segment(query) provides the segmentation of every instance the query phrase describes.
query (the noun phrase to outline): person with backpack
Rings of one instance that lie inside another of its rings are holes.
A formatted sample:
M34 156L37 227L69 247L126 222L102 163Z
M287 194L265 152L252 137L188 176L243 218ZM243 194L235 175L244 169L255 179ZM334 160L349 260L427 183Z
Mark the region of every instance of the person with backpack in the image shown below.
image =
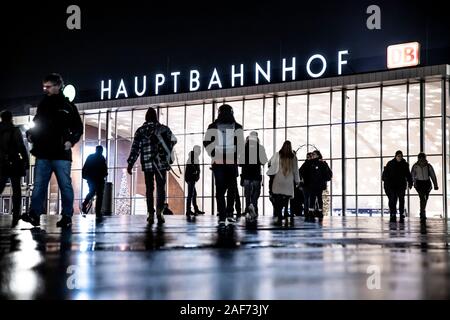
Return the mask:
M292 149L291 141L285 141L280 151L273 155L269 162L269 168L267 173L268 177L273 176L272 180L271 191L273 199L274 211L276 219L275 224L277 225L281 225L283 220L282 213L290 199L294 197L294 189L300 182L298 166L298 161L296 156Z
M410 190L413 186L411 173L409 169L409 165L403 157L402 151L398 150L395 154L395 158L389 161L384 168L382 175L382 179L384 182L384 189L389 199L390 222L396 222L397 200L399 201L399 208L400 222L403 222L405 217L404 213L405 199L404 199L407 186Z
M319 150L314 150L311 155L311 159L306 161L301 172L304 183L304 189L306 189L308 197L307 202L308 207L304 210L308 210L305 214L305 222L315 222L315 217L319 218L319 222L323 220L323 192L327 187L327 182L331 180L332 176L332 172L327 163L323 159L322 155Z
M158 224L166 223L164 216L166 197L166 189L167 173L170 169L173 162L173 157L172 152L177 140L170 128L162 124L158 121L156 109L150 107L147 112L145 118L145 123L136 130L128 159L128 166L127 171L131 176L133 167L139 156L140 156L141 167L145 177L147 208L148 216L147 221L151 226L154 222L155 211L154 206L154 184L156 179L156 191L157 195L156 212Z
M224 104L219 107L217 119L209 125L203 140L203 145L207 153L212 159L212 170L215 178L216 194L216 199L219 217L219 227L225 227L226 219L230 225L236 221L233 217L233 208L235 200L237 186L238 164L242 161L244 145L244 139L242 126L235 120L232 107L228 104ZM225 201L225 193L227 193L227 201Z
M422 152L418 154L418 160L413 166L411 170L411 175L414 187L419 195L420 203L420 219L422 222L426 220L426 207L427 203L432 187L431 180L434 186L434 191L439 189L435 172L433 166L427 161L425 153Z
M0 194L2 194L8 180L11 180L13 205L12 210L13 219L12 226L16 226L20 218L22 210L21 177L26 176L26 171L29 167L29 160L28 153L23 140L22 134L19 128L15 126L14 127L12 113L9 111L4 111L1 113L0 134Z
M82 178L86 180L88 184L89 188L89 192L86 197L82 204L81 210L83 214L87 214L89 205L96 194L96 201L95 208L96 216L100 218L101 214L104 188L105 183L105 179L108 174L106 159L103 155L103 147L100 145L96 147L96 153L89 155L82 169Z
M186 215L188 218L192 216L196 216L205 213L200 211L197 204L197 193L195 185L200 178L201 169L200 171L199 157L201 152L201 147L197 145L189 153L185 171L185 181L187 185L188 193L186 203ZM194 211L192 211L191 204L194 208Z

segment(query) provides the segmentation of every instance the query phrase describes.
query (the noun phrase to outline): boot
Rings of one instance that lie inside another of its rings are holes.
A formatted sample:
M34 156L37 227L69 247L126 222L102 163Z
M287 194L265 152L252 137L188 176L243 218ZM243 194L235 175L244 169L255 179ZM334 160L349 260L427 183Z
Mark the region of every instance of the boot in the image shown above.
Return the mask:
M396 214L395 213L391 213L390 216L390 222L396 222Z
M158 209L157 212L157 216L158 224L161 225L165 223L164 212L164 208L160 209Z
M147 221L149 225L153 225L154 223L154 213L152 212L153 213L149 213L148 216Z
M63 215L60 221L57 222L56 226L62 228L68 228L72 226L72 221L71 217L64 215Z

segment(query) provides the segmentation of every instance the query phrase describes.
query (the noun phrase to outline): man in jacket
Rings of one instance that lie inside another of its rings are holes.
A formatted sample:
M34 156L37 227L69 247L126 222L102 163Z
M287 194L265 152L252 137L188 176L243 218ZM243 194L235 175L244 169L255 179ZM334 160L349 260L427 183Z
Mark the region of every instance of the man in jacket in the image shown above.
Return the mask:
M212 157L212 169L215 177L216 195L217 206L219 215L219 227L225 226L226 219L232 225L235 221L233 214L233 209L235 193L237 186L238 164L241 162L244 146L243 130L241 125L235 121L233 114L233 108L229 105L225 104L219 107L217 119L209 125L203 141L206 152ZM225 195L228 191L227 201L225 203Z
M83 125L76 106L63 95L63 78L58 74L50 74L43 79L43 87L45 96L38 106L36 114L33 120L35 125L32 129L27 131L27 138L33 145L31 152L36 158L34 187L31 199L30 211L22 216L23 221L29 222L34 226L40 226L40 216L44 211L48 186L52 173L55 173L62 198L62 219L57 223L57 227L70 227L72 222L74 195L71 179L71 170L72 154L71 149L79 140L83 133Z
M384 189L389 199L390 219L391 222L396 222L396 211L397 199L399 202L399 209L400 221L404 221L405 215L404 216L405 193L407 186L411 189L412 187L412 177L409 169L409 165L403 157L402 151L397 151L395 154L395 158L389 161L383 170L382 179L384 182Z
M422 152L418 154L418 161L412 166L411 172L413 184L415 188L419 195L420 203L420 217L421 221L426 221L426 206L431 189L432 191L432 187L431 180L434 186L434 190L439 190L436 175L433 166L427 161L425 153Z
M14 227L18 223L22 209L21 183L21 177L25 176L29 166L29 159L20 129L14 126L12 118L12 113L9 111L4 111L1 113L0 134L0 195L3 191L8 180L11 181L13 196L13 209L12 207L13 221L12 226Z
M89 192L86 197L82 205L81 211L86 215L88 210L88 205L96 194L96 198L95 211L97 217L101 216L101 212L103 197L104 188L105 182L105 178L108 174L107 166L105 157L103 155L103 147L100 145L96 147L96 153L89 155L82 169L82 178L86 180L88 184L89 188Z
M138 157L140 156L141 166L145 177L148 218L147 220L150 225L154 223L154 200L153 196L155 179L157 188L157 198L156 209L158 224L165 223L164 215L166 196L166 180L167 174L173 161L172 149L177 142L176 138L168 127L159 123L155 108L149 108L146 114L145 122L141 127L136 130L130 152L127 171L131 176L133 167Z
M200 211L197 204L197 193L195 185L200 178L200 174L201 172L199 162L199 156L201 152L201 146L196 145L190 153L189 151L188 161L186 165L185 176L185 181L187 184L188 189L188 193L186 203L186 214L188 218L192 216L196 216L200 214L204 214L204 212ZM192 211L191 204L193 205L195 211Z

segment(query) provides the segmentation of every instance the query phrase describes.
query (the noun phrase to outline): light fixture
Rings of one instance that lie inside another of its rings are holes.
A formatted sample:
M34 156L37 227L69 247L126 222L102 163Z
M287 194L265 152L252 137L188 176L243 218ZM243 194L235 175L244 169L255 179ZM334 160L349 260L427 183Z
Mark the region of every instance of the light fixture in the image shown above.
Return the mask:
M63 91L64 96L68 98L69 99L72 103L75 98L76 94L76 90L74 86L70 84L66 86L65 87Z

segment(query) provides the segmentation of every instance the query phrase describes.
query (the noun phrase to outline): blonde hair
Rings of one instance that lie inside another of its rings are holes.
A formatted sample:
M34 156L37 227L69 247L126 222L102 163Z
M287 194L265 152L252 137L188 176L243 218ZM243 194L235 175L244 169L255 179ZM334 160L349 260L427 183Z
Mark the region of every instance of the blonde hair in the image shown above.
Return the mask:
M279 152L280 160L280 167L284 176L287 176L291 171L293 167L294 161L294 154L292 148L291 142L289 141L285 141L282 147Z

